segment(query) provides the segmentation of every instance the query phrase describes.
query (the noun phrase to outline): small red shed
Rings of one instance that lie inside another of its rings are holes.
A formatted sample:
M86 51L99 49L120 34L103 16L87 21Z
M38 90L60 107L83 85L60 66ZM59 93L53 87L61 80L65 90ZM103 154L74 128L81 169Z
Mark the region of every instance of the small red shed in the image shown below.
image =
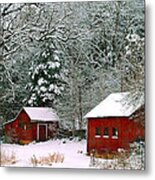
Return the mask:
M92 150L98 153L110 152L117 151L118 148L129 149L129 147L130 143L135 141L137 138L144 139L144 104L142 100L137 101L133 99L134 97L129 92L125 92L123 93L113 93L111 94L104 100L87 114L86 114L85 118L87 118L88 119L87 124L87 152L89 155Z
M19 113L16 118L12 120L7 122L4 124L5 128L5 133L6 137L11 139L12 142L17 142L23 144L25 144L34 141L44 141L50 138L55 136L57 131L58 127L59 118L56 113L52 108L42 107L24 107Z

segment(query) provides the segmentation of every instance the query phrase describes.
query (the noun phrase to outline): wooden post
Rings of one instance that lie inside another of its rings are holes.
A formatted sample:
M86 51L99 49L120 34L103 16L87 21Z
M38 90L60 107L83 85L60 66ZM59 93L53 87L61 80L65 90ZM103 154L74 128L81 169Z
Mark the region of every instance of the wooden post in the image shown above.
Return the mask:
M39 141L39 123L37 123L37 141Z

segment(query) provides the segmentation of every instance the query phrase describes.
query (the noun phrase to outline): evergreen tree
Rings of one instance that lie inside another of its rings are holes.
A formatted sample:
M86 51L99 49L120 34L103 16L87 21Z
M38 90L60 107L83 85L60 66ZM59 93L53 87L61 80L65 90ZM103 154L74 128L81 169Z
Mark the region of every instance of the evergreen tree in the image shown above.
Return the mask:
M63 76L61 72L62 64L62 57L60 60L60 52L56 50L51 40L45 40L43 47L38 60L39 63L35 65L31 69L30 74L29 72L31 81L28 86L30 90L30 96L28 100L28 105L33 106L48 106L53 107L55 102L56 98L60 96L62 91L63 91Z

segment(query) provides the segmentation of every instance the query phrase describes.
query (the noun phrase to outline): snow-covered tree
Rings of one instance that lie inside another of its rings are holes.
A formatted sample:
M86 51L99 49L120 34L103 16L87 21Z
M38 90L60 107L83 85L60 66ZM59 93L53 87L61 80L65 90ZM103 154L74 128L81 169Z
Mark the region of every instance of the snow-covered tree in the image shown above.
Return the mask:
M27 99L29 95L29 91L24 88L30 81L29 77L28 72L32 64L32 62L36 65L44 40L48 36L53 36L53 40L54 39L58 41L58 36L60 38L58 43L62 42L61 37L65 38L65 32L67 31L62 32L63 25L63 21L68 17L68 12L64 10L64 7L62 3L10 3L6 4L0 4L0 27L0 65L3 69L1 78L0 89L2 90L0 94L0 100L1 112L3 116L4 121L14 117L25 103L22 99Z
M134 93L135 95L135 99L139 100L144 102L145 84L144 86L145 75L144 68L145 61L144 50L144 46L145 40L144 42L144 37L141 37L137 34L128 34L126 38L127 40L127 44L125 48L124 62L122 67L123 75L122 79L126 89ZM131 103L133 103L132 101Z
M0 58L0 69L0 103L1 109L0 116L7 120L13 117L21 107L26 105L24 99L27 99L27 105L34 106L55 106L61 119L63 119L64 124L74 129L77 123L79 128L83 128L83 116L109 94L117 91L135 91L144 92L144 2L141 0L133 1L88 2L46 3L28 3L1 4L0 43ZM133 42L134 37L139 37ZM63 85L62 78L65 83Z
M31 67L30 76L31 81L29 84L30 92L30 96L28 100L28 104L31 106L53 106L57 97L61 96L61 94L64 88L63 85L63 73L61 72L62 66L62 60L64 60L60 57L61 55L59 51L55 50L55 48L52 41L50 40L45 40L44 45L41 52L38 60L38 64L34 64L32 68Z

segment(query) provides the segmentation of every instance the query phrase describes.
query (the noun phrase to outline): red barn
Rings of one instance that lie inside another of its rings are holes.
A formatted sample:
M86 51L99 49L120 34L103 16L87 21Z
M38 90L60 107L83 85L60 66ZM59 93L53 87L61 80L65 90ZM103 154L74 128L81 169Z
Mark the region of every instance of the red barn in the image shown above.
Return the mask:
M92 150L98 153L110 152L117 151L118 148L129 149L129 147L130 143L135 141L137 139L144 139L144 107L143 102L144 101L140 100L137 101L132 98L134 98L131 94L127 92L123 93L113 93L111 94L104 100L87 114L85 114L87 115L84 117L88 119L87 124L87 151L89 155Z
M16 118L12 120L7 122L4 124L5 128L5 133L6 137L11 139L12 142L18 142L22 144L28 143L34 141L44 141L51 137L53 137L57 134L56 133L58 126L59 118L56 113L52 108L38 107L24 107L19 113Z

